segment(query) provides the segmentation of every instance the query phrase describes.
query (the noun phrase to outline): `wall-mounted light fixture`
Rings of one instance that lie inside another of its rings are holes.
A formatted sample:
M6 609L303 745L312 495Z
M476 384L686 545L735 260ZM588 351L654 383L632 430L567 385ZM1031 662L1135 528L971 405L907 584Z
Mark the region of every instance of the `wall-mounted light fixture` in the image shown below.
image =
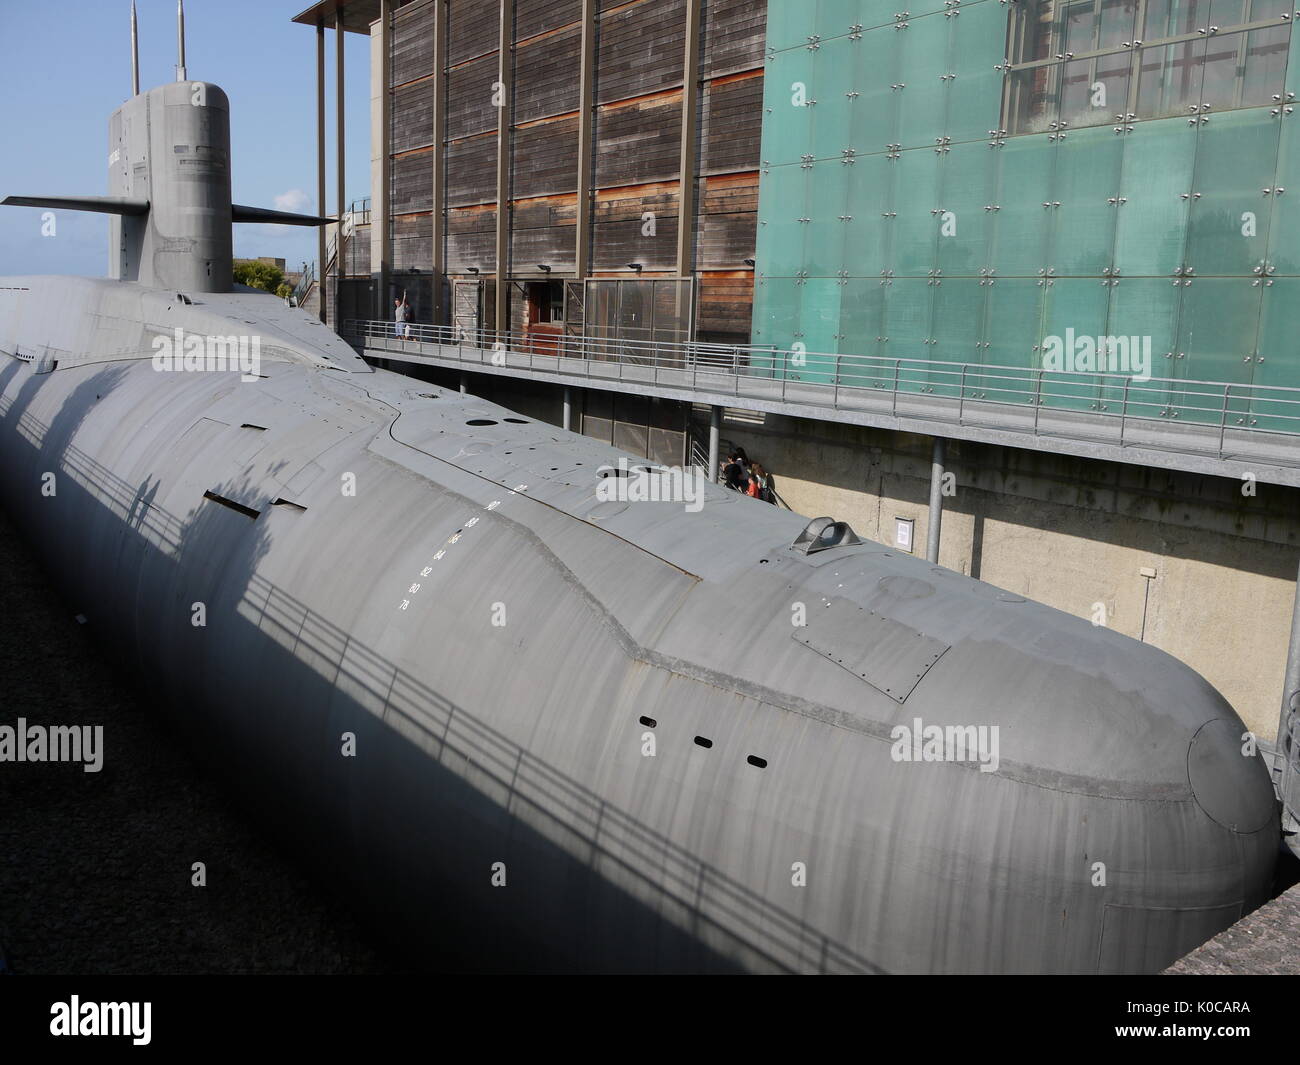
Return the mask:
M626 264L627 268L636 272L639 274L643 269L643 264L636 262Z
M549 274L551 271L551 267L547 264L538 264L537 269L545 273Z
M477 275L480 273L480 269L476 266L470 266L466 268L470 274Z
M750 268L754 268L756 264L755 258L750 257L743 260L746 266Z

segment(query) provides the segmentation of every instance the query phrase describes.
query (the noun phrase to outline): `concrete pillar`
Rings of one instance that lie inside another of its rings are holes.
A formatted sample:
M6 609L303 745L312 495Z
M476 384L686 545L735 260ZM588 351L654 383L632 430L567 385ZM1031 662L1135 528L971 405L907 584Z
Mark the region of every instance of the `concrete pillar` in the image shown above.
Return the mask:
M462 373L460 376L460 391L463 395L468 393L468 378L466 374Z
M939 558L940 539L943 501L942 491L944 474L945 442L943 438L936 437L933 444L929 510L927 529L927 560L937 565Z
M715 405L710 408L710 416L708 454L708 461L709 465L708 478L712 483L718 483L720 462L720 431L723 408Z
M571 390L569 386L564 386L563 391L563 405L562 428L567 431L571 431L572 427L572 401Z

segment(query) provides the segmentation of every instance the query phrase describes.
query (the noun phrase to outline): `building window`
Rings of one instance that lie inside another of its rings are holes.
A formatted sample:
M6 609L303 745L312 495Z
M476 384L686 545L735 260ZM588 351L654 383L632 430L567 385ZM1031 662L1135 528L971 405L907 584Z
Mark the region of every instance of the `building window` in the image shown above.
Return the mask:
M1282 95L1292 22L1277 11L1277 0L1021 0L1013 6L1010 61L1003 127L1012 134L1157 118L1208 110L1220 110L1273 104Z

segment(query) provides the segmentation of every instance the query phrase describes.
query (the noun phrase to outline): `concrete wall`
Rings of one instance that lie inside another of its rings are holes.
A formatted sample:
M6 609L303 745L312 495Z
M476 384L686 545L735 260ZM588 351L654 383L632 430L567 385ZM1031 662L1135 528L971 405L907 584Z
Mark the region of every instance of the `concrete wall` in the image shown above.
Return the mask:
M1096 603L1104 604L1106 625L1159 647L1195 668L1228 698L1252 730L1269 741L1275 738L1300 545L1300 491L1260 484L1254 496L1243 495L1241 485L1231 481L997 447L949 441L948 469L956 475L955 495L945 500L940 561L943 565L1083 617L1093 617ZM761 425L724 418L723 440L740 446L775 475L777 490L795 512L846 519L860 535L893 545L896 517L915 519L914 551L923 555L926 540L931 440L927 437L770 416ZM1142 577L1142 568L1155 569L1155 578Z

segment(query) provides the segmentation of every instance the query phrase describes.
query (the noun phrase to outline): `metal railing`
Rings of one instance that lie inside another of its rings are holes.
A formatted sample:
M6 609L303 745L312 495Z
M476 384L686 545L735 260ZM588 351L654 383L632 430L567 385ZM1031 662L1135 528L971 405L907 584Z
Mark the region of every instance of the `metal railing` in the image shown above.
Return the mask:
M1238 445L1244 434L1276 437L1289 465L1300 465L1300 388L1136 376L1111 372L1082 372L859 355L794 352L765 347L588 336L551 336L539 352L526 333L410 323L406 338L397 338L393 321L347 320L341 333L373 350L452 360L466 364L684 389L709 394L898 416L935 416L966 425L1050 433L1074 431L1082 420L1104 429L1105 441L1122 446L1178 440L1178 447L1225 457L1229 436Z
M315 282L315 263L304 264L304 270L301 278L294 289L291 298L295 306L302 306L304 300L311 287Z

